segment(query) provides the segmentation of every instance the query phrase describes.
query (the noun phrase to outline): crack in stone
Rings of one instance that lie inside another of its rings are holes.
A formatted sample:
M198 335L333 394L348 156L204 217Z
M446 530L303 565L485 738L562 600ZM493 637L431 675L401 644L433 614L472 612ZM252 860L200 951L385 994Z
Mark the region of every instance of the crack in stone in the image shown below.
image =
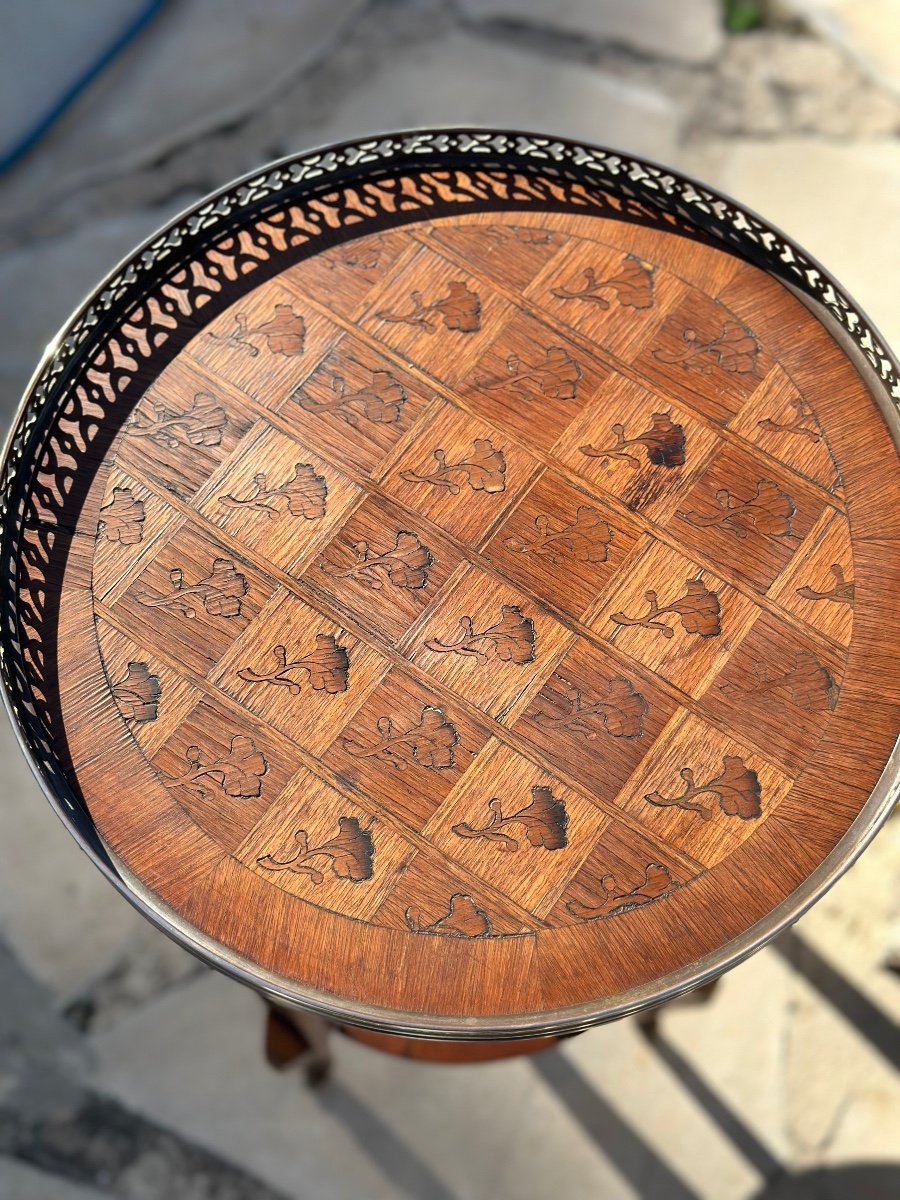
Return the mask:
M454 4L451 8L462 31L503 45L582 65L605 65L604 59L615 61L616 65L626 69L630 66L645 67L672 66L686 72L697 73L709 72L713 67L713 63L687 63L677 58L656 54L615 38L602 38L586 32L573 33L562 29L550 22L530 20L526 17L494 17L480 18L468 16Z
M0 1106L0 1154L20 1161L51 1175L108 1191L120 1199L150 1195L203 1198L207 1200L289 1200L283 1193L274 1190L253 1175L96 1093L86 1092L78 1106L69 1112L49 1117L29 1117L17 1109Z
M129 1014L164 995L181 989L209 971L208 967L153 930L151 939L143 937L115 962L97 977L64 1002L61 1011L65 1020L80 1032L96 1033L111 1027Z

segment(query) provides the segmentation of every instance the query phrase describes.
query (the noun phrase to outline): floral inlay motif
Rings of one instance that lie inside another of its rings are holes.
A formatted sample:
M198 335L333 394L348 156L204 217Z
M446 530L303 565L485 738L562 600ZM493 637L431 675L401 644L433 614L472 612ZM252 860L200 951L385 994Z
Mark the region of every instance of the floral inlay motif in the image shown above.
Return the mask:
M596 904L586 904L576 900L569 901L566 905L567 911L579 920L588 921L605 919L626 913L666 898L683 885L674 880L669 869L661 864L651 863L646 867L643 879L630 889L623 889L612 874L604 875L600 882L602 893Z
M217 501L225 507L233 509L248 508L265 513L268 517L275 519L283 513L309 520L320 520L326 513L327 482L309 463L296 463L292 476L282 484L269 488L266 473L257 473L253 478L253 485L249 495L242 499L229 494L221 495Z
M215 447L221 444L223 433L228 423L226 411L214 395L199 391L185 407L176 402L158 397L152 401L152 417L137 410L126 423L124 433L133 437L146 437L169 449L176 449L182 445L197 447Z
M450 897L449 908L446 914L429 923L418 911L411 907L405 910L404 918L407 928L414 933L427 933L445 936L472 939L490 937L493 933L491 921L487 913L476 905L470 896L460 893L455 893Z
M608 523L597 510L587 505L582 505L577 508L575 521L565 525L553 520L549 515L540 514L533 519L537 536L526 541L510 536L504 537L504 544L516 553L543 556L555 563L567 556L579 562L598 563L607 561L610 544L614 537L614 532Z
M144 502L135 498L130 488L124 487L113 487L111 500L100 509L98 520L98 536L105 536L106 540L127 545L139 544L142 540L145 517Z
M480 385L484 392L502 388L513 392L522 399L527 399L533 391L553 399L571 400L576 397L578 385L582 378L582 368L562 346L551 346L545 350L543 361L530 364L523 362L517 354L510 354L506 359L507 375L485 381Z
M273 317L259 326L249 328L245 314L237 312L233 329L221 335L208 330L206 337L227 344L230 348L246 351L250 357L257 357L261 349L250 340L253 336L262 336L269 352L286 356L298 356L304 352L306 329L304 318L294 311L289 304L279 303L274 306Z
M644 696L634 688L629 680L622 678L609 680L604 699L585 699L581 689L556 673L538 695L532 717L539 726L551 729L564 729L594 741L598 735L597 724L611 737L634 739L643 736L643 720L649 709Z
M795 655L793 667L783 671L771 671L768 665L759 660L755 661L751 680L740 685L728 683L720 684L720 690L726 693L741 693L749 695L765 695L773 692L786 691L793 703L809 711L833 710L836 706L840 692L840 687L828 669L809 651L800 651Z
M668 364L679 364L686 370L695 370L702 374L709 374L716 367L726 372L736 374L749 374L754 371L759 350L759 343L749 329L734 321L726 321L719 337L706 341L701 339L696 329L687 327L682 333L683 347L673 351L653 350L653 356L657 361Z
M111 685L112 694L124 719L138 724L156 720L158 716L158 708L162 693L162 689L159 677L151 673L146 663L135 661L128 663L126 675L116 683Z
M686 438L683 426L672 421L670 412L656 412L651 414L651 424L649 429L631 439L625 438L625 426L619 422L611 426L611 432L616 440L612 446L598 449L589 443L578 448L585 456L599 459L604 466L612 459L623 460L636 470L640 465L640 458L635 454L629 453L628 447L642 446L649 464L672 469L683 466L686 460Z
M389 323L401 323L416 327L428 333L435 333L442 323L445 329L462 333L477 332L481 327L481 303L479 295L468 287L464 281L458 280L450 282L447 295L427 304L423 300L421 292L415 291L410 294L412 309L404 315L381 310L375 314L377 318Z
M274 871L287 871L308 877L315 886L324 883L326 869L337 879L358 883L371 879L374 873L375 846L371 830L377 819L370 817L364 827L356 817L342 816L338 818L339 834L319 846L310 847L307 832L303 829L297 830L294 836L296 846L293 854L284 859L268 854L256 860L263 869ZM312 865L315 859L326 859L327 865Z
M694 511L678 511L677 516L690 524L700 528L721 527L743 540L752 531L762 536L785 538L793 536L792 520L796 512L796 506L791 498L772 481L762 480L757 485L755 495L742 501L724 488L717 490L714 496L719 510L711 514L705 514Z
M758 427L768 432L781 432L801 436L814 443L819 443L822 439L813 413L801 396L795 396L789 403L795 414L794 418L790 422L780 423L771 418L762 419L757 422Z
M459 495L461 488L457 476L474 491L483 491L489 494L501 493L505 490L506 461L502 450L494 448L489 439L474 439L473 451L469 458L457 463L448 463L443 448L434 450L432 456L435 466L430 475L423 475L409 469L400 472L400 478L408 482L446 489L452 495Z
M493 242L497 246L504 245L510 241L518 241L526 245L549 245L554 243L554 230L546 228L529 226L507 225L488 225L469 228L474 232ZM466 228L464 225L457 228Z
M336 270L340 265L359 270L373 270L379 267L385 247L385 239L377 235L370 235L358 244L351 243L323 253L320 258L328 270Z
M845 604L852 607L854 599L854 582L845 578L843 568L837 563L832 563L829 568L829 572L835 581L834 585L829 591L819 591L808 585L802 586L796 589L796 594L806 599L814 601L828 601Z
M296 695L302 691L302 684L292 674L306 675L313 690L334 694L344 692L348 689L350 662L346 648L338 644L333 634L319 634L315 636L314 648L308 655L288 662L286 646L277 644L271 651L276 663L276 669L270 672L258 672L249 667L242 668L237 673L240 678L248 682L286 687L291 694Z
M677 807L696 814L704 821L711 820L715 807L698 803L697 797L705 794L713 796L724 814L746 820L758 818L761 814L761 788L756 771L746 765L740 756L724 756L722 773L704 783L696 783L692 769L684 768L678 773L685 786L681 794L674 797L667 797L658 792L649 793L644 796L645 801L656 807Z
M172 591L156 598L145 590L135 591L135 599L144 606L169 608L179 612L188 619L194 619L197 614L196 600L200 603L208 615L230 618L240 617L242 610L242 599L249 590L246 578L236 570L232 561L224 558L215 558L209 574L194 584L185 583L183 570L179 568L170 569L169 575Z
M371 380L368 385L352 390L348 386L345 378L337 373L329 373L333 397L313 398L305 389L306 385L300 385L292 394L292 399L296 400L304 410L316 414L332 413L354 428L358 428L360 420L366 420L378 424L397 424L400 420L403 408L408 399L407 391L388 370L370 370Z
M667 605L660 606L656 590L648 590L643 594L649 610L642 616L634 617L621 612L610 614L610 620L621 626L639 626L657 631L667 638L674 637L675 627L659 618L673 613L685 632L707 638L719 636L721 632L721 607L717 594L707 588L701 578L689 578L685 583L684 594Z
M613 292L622 306L643 310L650 308L654 304L655 281L655 266L630 253L618 275L605 279L598 279L593 267L586 268L582 273L583 283L570 288L556 287L551 289L551 294L559 300L579 300L591 303L602 310L610 309L610 301L604 293Z
M344 567L325 559L321 564L322 571L332 577L353 579L374 590L382 590L385 580L397 587L409 590L423 589L428 581L428 571L435 561L432 554L415 533L401 529L397 534L393 546L381 552L374 549L363 539L349 544L356 562Z
M526 805L505 817L502 811L502 801L496 797L489 799L488 806L491 816L487 824L476 828L465 822L452 826L452 831L457 837L492 841L503 852L517 852L520 847L520 840L503 831L505 826L520 825L530 846L553 851L567 846L568 815L564 801L553 796L551 787L536 786L531 789L532 800Z
M173 787L182 786L203 799L208 798L217 789L229 797L242 798L260 797L263 777L268 771L268 762L257 749L253 739L244 735L236 735L231 740L229 752L205 762L200 748L195 745L189 746L184 754L189 767L181 776L163 776L164 783Z
M467 616L461 617L458 627L458 636L455 642L445 643L437 639L427 639L424 644L428 649L437 653L454 653L474 656L480 664L489 662L492 658L521 665L534 661L535 633L533 621L524 615L518 605L502 605L500 622L479 633L475 633L472 619Z
M405 770L410 763L433 770L451 769L456 766L455 753L460 739L454 724L447 719L443 709L435 706L424 706L417 723L408 729L398 731L392 718L385 715L376 720L376 729L379 739L374 745L365 746L348 737L342 739L342 749L356 758L381 757L400 770Z

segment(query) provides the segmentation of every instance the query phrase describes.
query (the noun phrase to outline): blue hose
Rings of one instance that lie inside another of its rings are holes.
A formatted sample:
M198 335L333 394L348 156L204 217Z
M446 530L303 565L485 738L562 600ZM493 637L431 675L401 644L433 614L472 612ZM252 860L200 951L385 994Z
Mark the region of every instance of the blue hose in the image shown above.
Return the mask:
M102 53L65 91L9 151L0 158L0 175L8 170L32 149L74 101L93 81L149 23L165 5L166 0L150 0L122 32Z

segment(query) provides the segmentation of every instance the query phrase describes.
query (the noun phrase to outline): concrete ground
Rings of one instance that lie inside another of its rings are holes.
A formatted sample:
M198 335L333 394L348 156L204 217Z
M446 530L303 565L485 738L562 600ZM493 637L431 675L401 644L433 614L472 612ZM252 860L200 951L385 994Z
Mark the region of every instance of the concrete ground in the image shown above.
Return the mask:
M261 1004L254 995L208 972L147 926L84 859L38 793L4 721L0 737L0 1191L1 1200L395 1200L546 1200L675 1200L900 1196L900 819L894 817L858 865L788 935L727 976L710 1002L668 1008L652 1045L631 1020L595 1030L534 1059L467 1068L430 1067L391 1059L341 1040L333 1082L311 1092L296 1073L274 1074L261 1059ZM256 0L184 0L169 5L28 156L0 177L0 416L7 420L42 348L81 297L123 254L188 203L265 160L330 140L412 125L475 123L559 132L653 156L730 191L790 233L833 270L895 345L900 345L900 313L895 302L900 256L900 7L895 0L771 0L766 28L726 37L717 0ZM96 0L29 0L12 28L20 39L0 74L23 111L46 102L86 41L71 13L93 23L89 47L131 6ZM4 101L6 138L21 114Z

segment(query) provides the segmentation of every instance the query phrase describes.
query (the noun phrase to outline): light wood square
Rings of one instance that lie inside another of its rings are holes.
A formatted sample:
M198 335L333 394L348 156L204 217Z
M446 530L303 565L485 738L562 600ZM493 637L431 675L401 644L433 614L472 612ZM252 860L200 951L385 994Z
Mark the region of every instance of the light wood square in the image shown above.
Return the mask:
M609 353L628 362L659 327L687 290L683 283L648 259L593 240L572 238L561 254L555 258L528 287L525 297L550 315L556 323L568 327Z
M365 307L369 293L403 262L413 256L418 248L404 231L387 232L370 234L362 238L352 238L291 266L278 277L280 284L294 293L301 301L308 297L345 319L353 320Z
M277 587L270 576L218 541L213 534L187 520L166 540L157 542L142 569L110 607L114 620L131 628L152 627L154 638L167 655L204 677L249 627Z
M96 534L97 541L92 563L92 589L95 596L110 603L120 594L158 540L172 535L183 518L167 502L134 477L114 467L107 481Z
M610 376L609 369L603 366L580 346L572 343L555 329L528 314L514 311L498 331L494 339L470 370L459 379L454 390L476 414L495 425L548 450Z
M522 213L522 224L498 223L491 212L431 222L425 235L438 250L450 251L452 255L467 260L478 272L517 294L525 294L529 283L548 261L556 256L568 242L563 230L552 228L537 215Z
M759 610L750 600L712 573L666 545L648 538L639 557L630 560L619 587L611 589L587 623L603 638L692 697L700 697L756 621Z
M200 693L197 688L154 650L152 633L145 640L147 644L141 645L137 640L140 630L127 637L102 617L96 621L97 635L101 656L113 697L129 730L147 757L151 757L173 732L196 701Z
M474 567L469 569L448 594L442 596L405 645L404 652L420 669L497 720L510 723L526 707L532 694L538 690L575 637L536 603L523 598L516 589Z
M692 288L669 314L665 322L644 344L631 363L651 384L712 420L723 424L733 417L765 378L772 365L772 359L758 336L721 303Z
M813 531L807 542L770 589L768 594L777 604L826 636L844 646L849 646L852 639L854 590L853 583L853 562L849 523L845 516L828 509L820 517L818 529Z
M481 278L423 246L415 256L389 275L385 286L370 297L360 327L439 381L451 385L461 378L495 337L513 307Z
M696 716L684 713L675 717L653 747L651 753L618 796L615 803L638 819L655 838L681 851L708 868L723 860L759 827L789 792L792 780L758 754Z
M356 638L292 594L280 592L255 624L237 641L219 665L213 682L260 718L315 755L320 754L375 687L388 668L388 662L372 647Z
M209 372L224 378L259 403L269 407L276 406L283 398L340 337L341 330L336 324L318 313L276 278L262 284L229 307L192 340L186 352Z
M168 365L149 387L119 435L115 453L116 464L126 473L143 480L158 490L167 491L187 502L223 461L229 458L256 422L256 413L238 389L209 373L186 356L180 356Z
M383 461L414 425L432 399L434 393L426 382L400 367L364 342L347 334L307 377L287 394L279 409L282 419L289 422L296 437L348 471L365 476L378 474Z
M604 386L591 404L571 423L554 448L554 452L565 465L636 512L659 522L676 511L689 487L721 440L712 426L698 417L692 410L657 389L649 388L623 376L615 376Z
M591 495L576 488L552 470L547 470L511 511L483 549L485 556L506 574L558 609L575 618L581 618L619 569L636 542L638 534L627 518Z
M252 439L242 449L242 454L223 466L198 495L197 505L202 515L255 553L280 568L298 573L343 522L348 512L362 499L362 490L313 451L269 424L262 422Z
M425 827L424 834L432 844L539 917L548 911L588 854L609 818L584 797L561 784L554 776L508 748L494 743L484 750L466 776Z
M388 470L382 482L383 489L400 503L425 516L463 542L477 545L500 520L539 469L536 460L509 437L486 423L473 419L450 404L444 404L434 413Z
M729 425L730 430L789 468L831 492L837 492L840 486L840 476L823 431L813 410L783 367L775 364Z
M295 777L288 792L272 806L235 852L236 859L280 889L329 910L365 921L375 912L407 862L415 854L414 848L389 824L372 811L358 805L308 771L301 771Z

